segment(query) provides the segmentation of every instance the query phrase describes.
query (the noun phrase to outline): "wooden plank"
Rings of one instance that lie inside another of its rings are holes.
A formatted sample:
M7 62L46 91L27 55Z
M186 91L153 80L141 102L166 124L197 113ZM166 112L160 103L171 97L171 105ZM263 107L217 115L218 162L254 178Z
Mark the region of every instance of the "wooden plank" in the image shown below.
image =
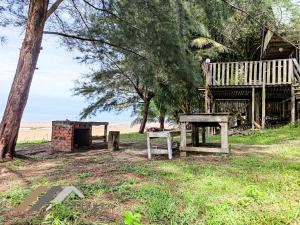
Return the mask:
M239 63L235 63L235 85L236 85L240 84L238 83L239 81Z
M224 63L221 64L222 70L222 75L221 82L220 82L223 86L225 83L225 74L226 64Z
M249 67L249 84L252 85L253 83L253 66L254 62L250 62Z
M253 86L252 91L252 106L251 104L252 108L252 116L251 114L252 118L251 118L252 120L252 130L254 130L255 126L255 89Z
M220 124L221 126L221 145L222 151L226 151L224 152L229 153L228 135L228 123L224 123Z
M213 63L213 74L212 81L212 85L216 85L216 63Z
M231 65L230 80L230 85L234 85L235 83L235 76L234 78L235 74L234 76L235 72L234 74L235 64L233 63L229 64Z
M276 60L273 60L272 63L272 84L276 84L277 79L278 81L276 70Z
M147 135L147 147L148 159L151 159L151 140L148 132Z
M260 86L262 84L262 80L263 76L262 77L263 69L263 63L264 62L260 61L258 66L259 68L258 83Z
M288 83L291 84L292 84L293 80L293 61L294 60L290 59L288 61Z
M256 85L258 84L257 78L258 76L258 62L256 62L258 61L254 62L254 69L253 80L253 84Z
M268 61L267 64L267 69L266 67L267 72L266 70L267 76L266 74L267 78L266 84L270 84L271 82L271 76L270 78L271 74L271 61Z
M226 77L226 85L229 85L230 83L230 65L232 64L228 63L227 64Z
M283 84L286 84L288 79L287 74L287 60L283 60Z
M180 151L187 152L195 152L212 153L219 153L228 154L228 152L225 148L225 150L221 148L209 147L180 147Z
M220 83L221 77L221 65L219 62L217 65L217 85L218 85L222 84Z
M277 66L278 76L277 74L278 78L278 84L282 84L282 67L281 69L282 65L282 62L283 61L279 60L277 62Z
M248 83L249 78L248 71L248 62L245 62L245 67L244 65L245 70L243 84L247 85Z
M192 126L192 145L195 147L199 146L199 129L197 124L195 123L193 123Z
M239 67L240 65L239 75L239 79L238 84L243 85L244 83L245 72L244 67L244 63L238 63L240 64Z
M296 120L296 97L294 88L292 86L291 91L291 123L294 124Z
M187 144L186 137L186 123L182 123L184 122L180 123L181 136L180 139L180 146L182 147L186 147L186 142Z
M262 129L266 128L265 127L265 125L266 119L265 121L266 115L266 75L265 71L266 67L266 63L263 63L263 76L262 93Z
M213 115L202 115L193 114L189 115L180 115L180 122L188 123L191 122L205 122L209 123L210 122L215 123L219 123L228 122L229 118L229 116L227 115L217 115L219 116ZM181 130L182 132L182 129Z

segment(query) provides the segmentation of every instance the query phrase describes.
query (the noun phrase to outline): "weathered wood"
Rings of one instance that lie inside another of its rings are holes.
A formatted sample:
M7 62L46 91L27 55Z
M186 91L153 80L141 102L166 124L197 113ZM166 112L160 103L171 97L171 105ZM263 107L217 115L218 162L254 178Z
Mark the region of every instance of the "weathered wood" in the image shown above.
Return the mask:
M187 142L186 137L186 124L185 122L181 122L180 127L181 132L180 141L180 146L185 147L186 147Z
M287 82L287 61L285 60L283 60L283 84L286 84Z
M194 152L211 153L221 153L228 154L228 150L222 149L222 148L206 147L180 147L180 151L183 152Z
M252 113L251 117L252 121L252 130L254 130L255 126L255 89L253 86L252 91L252 105L251 103L252 109Z
M107 142L107 137L108 129L108 125L107 123L104 127L104 141Z
M228 118L229 114L227 113L219 113L217 114L184 114L180 115L180 120L181 124L183 122L187 123L192 122L211 122L220 123L224 123L228 122Z
M277 69L278 67L277 71L278 69L278 76L277 74L278 78L278 84L281 84L282 82L282 60L278 60L278 64Z
M199 128L197 123L193 123L192 126L192 145L195 147L199 146Z
M222 123L220 124L221 126L221 146L222 152L229 153L228 135L228 123Z
M276 84L278 82L275 80L279 80L277 79L276 66L276 60L273 60L272 63L272 84Z
M293 74L293 59L289 59L288 62L288 83L291 84L292 84Z
M205 144L206 142L206 128L204 127L202 127L202 144Z
M294 124L296 120L296 97L294 88L292 86L291 91L291 123Z
M267 64L267 79L266 84L271 84L271 61L268 61Z
M225 83L225 74L226 64L221 64L222 66L222 76L220 84L224 85Z
M253 64L255 63L251 62L249 64L249 84L252 85L253 83Z
M266 76L265 69L266 65L264 62L263 67L263 76L262 93L262 123L261 121L262 125L261 124L263 130L265 128L266 116Z
M209 73L210 80L214 80L211 85L223 86L238 85L262 85L263 81L263 75L265 72L266 80L265 85L290 84L293 78L294 64L295 59L286 59L282 60L277 60L251 61L242 62L220 63L216 63L210 64L213 72Z
M238 85L239 83L239 63L235 63L235 85Z
M226 85L230 85L230 63L227 63L226 79Z
M113 151L117 151L119 150L120 136L120 131L109 131L108 140L108 150Z

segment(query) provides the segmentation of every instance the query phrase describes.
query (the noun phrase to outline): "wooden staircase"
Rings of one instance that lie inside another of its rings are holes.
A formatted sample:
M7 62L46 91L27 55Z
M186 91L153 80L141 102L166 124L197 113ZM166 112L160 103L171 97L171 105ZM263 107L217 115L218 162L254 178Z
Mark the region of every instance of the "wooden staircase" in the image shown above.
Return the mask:
M294 69L294 79L293 86L295 93L296 100L300 100L300 66L296 59L293 59Z

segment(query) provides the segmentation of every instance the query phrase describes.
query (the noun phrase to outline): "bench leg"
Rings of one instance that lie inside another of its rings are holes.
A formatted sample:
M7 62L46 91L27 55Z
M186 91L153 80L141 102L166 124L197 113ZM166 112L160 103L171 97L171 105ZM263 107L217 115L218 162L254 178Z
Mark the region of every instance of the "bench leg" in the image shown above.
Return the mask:
M172 138L170 134L169 134L167 138L168 153L168 157L171 161L172 157Z
M151 140L149 136L149 134L147 134L147 145L148 159L151 159Z

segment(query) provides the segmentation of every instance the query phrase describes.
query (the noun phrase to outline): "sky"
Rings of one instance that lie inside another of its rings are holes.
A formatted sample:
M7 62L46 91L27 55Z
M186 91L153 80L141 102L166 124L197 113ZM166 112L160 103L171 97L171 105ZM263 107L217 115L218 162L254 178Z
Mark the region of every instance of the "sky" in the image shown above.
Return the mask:
M86 100L77 96L73 96L71 89L74 87L74 80L78 79L81 75L89 73L90 69L88 65L80 64L74 59L78 54L78 52L70 52L62 45L57 37L44 35L42 46L43 48L38 59L37 68L34 75L28 101L23 116L22 123L41 122L49 122L53 120L62 120L66 119L73 120L78 120L81 111L87 104ZM0 44L0 117L2 117L11 85L15 72L18 60L19 51L21 46L24 34L21 28L0 28L0 36L5 36L6 40L3 44ZM89 119L95 121L107 121L113 123L127 123L131 121L130 112L126 111L121 113L107 112L99 114Z

